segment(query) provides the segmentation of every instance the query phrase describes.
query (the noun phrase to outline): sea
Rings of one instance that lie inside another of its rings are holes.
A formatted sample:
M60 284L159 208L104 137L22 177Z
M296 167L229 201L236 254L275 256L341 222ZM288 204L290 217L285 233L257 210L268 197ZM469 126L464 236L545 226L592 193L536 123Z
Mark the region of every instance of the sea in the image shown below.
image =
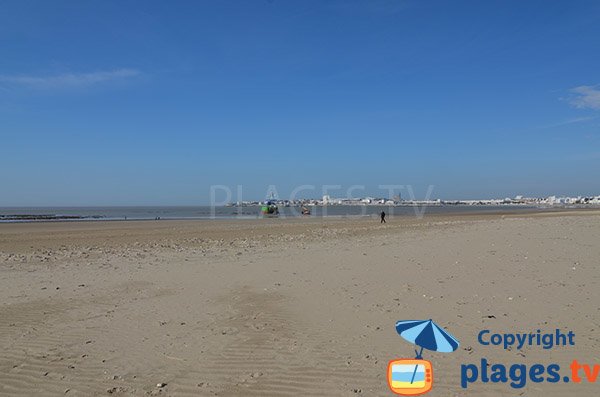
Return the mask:
M260 218L260 206L249 206L235 207L221 206L217 207L203 206L125 206L123 207L0 207L0 222L78 221L119 220L192 220L231 219L255 219ZM481 213L504 212L518 212L547 211L548 208L519 205L446 205L424 206L392 206L376 205L356 206L332 205L334 206L310 206L311 217L369 217L378 216L382 211L391 216L425 216L435 214ZM300 207L291 206L279 208L281 218L302 216Z

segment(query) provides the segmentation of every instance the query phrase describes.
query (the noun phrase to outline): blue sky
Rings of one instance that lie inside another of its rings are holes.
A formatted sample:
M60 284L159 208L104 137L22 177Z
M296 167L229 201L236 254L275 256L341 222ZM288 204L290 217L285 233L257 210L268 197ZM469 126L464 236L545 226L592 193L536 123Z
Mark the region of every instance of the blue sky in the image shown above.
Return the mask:
M237 1L108 1L88 2L74 1L0 1L0 206L39 205L191 205L208 203L210 185L243 185L244 199L263 199L270 184L285 198L296 185L314 184L319 197L322 185L337 184L344 186L334 196L352 184L366 185L365 195L381 193L378 184L412 184L418 197L432 184L434 198L472 198L559 194L582 195L600 194L600 3L593 1Z

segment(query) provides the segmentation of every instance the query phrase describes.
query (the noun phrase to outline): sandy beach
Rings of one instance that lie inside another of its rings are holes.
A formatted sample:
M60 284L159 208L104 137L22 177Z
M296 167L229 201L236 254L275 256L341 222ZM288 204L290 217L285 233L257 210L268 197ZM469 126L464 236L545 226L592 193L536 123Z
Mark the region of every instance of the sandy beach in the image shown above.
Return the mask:
M280 219L254 220L39 223L0 224L0 396L62 395L273 396L389 396L385 370L390 359L414 356L414 348L395 332L396 320L432 318L462 342L456 353L425 352L435 369L435 384L430 396L597 396L598 386L592 383L530 383L518 390L506 384L474 382L466 390L460 387L460 364L477 363L483 358L504 364L560 363L566 370L572 360L600 364L599 259L600 211L576 211L533 214L489 214L390 218L384 226L375 219ZM545 350L538 346L509 350L477 343L477 333L483 329L504 332L554 331L556 327L576 333L576 345Z

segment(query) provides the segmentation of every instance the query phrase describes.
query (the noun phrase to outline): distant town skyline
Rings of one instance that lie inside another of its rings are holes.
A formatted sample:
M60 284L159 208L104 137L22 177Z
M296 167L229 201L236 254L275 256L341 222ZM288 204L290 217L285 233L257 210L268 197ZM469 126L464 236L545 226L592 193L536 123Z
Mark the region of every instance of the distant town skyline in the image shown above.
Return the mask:
M363 195L376 195L379 184L413 185L415 197L424 197L430 184L435 198L450 199L568 196L594 196L600 194L600 40L600 3L592 1L568 2L375 1L131 2L15 1L0 2L0 154L0 206L209 205L211 185L241 186L248 200L262 200L271 184L286 198L299 185L366 185Z
M420 206L439 205L484 205L486 206L517 205L550 206L573 205L585 205L600 206L600 195L581 197L583 196L571 197L567 196L559 197L555 196L541 197L527 197L520 195L510 198L487 198L464 200L457 200L426 197L427 198L402 198L399 194L389 198L380 196L354 197L332 197L329 195L325 195L321 198L316 198L296 197L289 199L277 199L271 198L263 200L242 200L227 202L216 202L212 205L241 206L248 206L275 203L288 205L319 205L323 206L330 205L372 205L383 206L387 205L391 206L414 205Z

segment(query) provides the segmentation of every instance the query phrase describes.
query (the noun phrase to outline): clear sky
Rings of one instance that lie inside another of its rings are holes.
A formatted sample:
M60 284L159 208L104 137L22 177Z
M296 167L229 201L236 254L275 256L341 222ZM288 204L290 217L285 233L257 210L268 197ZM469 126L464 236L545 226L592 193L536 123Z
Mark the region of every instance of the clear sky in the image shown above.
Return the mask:
M244 199L263 199L269 185L275 185L282 199L297 185L317 184L316 198L323 184L366 185L366 193L378 194L377 184L413 184L417 196L423 196L428 185L434 185L434 198L478 198L522 195L600 195L600 2L596 1L210 1L0 1L0 206L39 205L191 205L208 203L210 185L243 185Z

